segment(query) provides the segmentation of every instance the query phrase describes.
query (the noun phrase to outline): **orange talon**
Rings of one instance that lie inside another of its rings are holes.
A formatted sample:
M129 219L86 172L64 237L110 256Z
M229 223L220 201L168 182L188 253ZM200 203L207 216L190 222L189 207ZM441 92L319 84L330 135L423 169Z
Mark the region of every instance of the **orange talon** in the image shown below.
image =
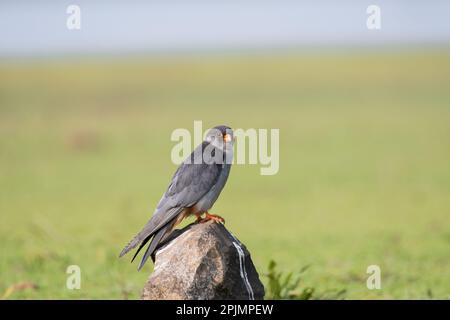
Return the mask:
M206 214L205 218L201 220L202 223L207 222L207 221L212 220L218 223L225 223L225 220L223 218L218 215L212 214L207 213L209 212L204 213Z

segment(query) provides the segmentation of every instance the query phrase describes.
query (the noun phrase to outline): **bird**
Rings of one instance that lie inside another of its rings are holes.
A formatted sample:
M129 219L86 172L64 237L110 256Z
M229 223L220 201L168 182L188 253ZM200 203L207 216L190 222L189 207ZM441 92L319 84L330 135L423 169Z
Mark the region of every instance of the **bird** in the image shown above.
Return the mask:
M232 129L224 124L213 128L208 131L203 142L182 162L174 174L168 187L159 202L152 216L140 232L124 247L119 256L123 256L139 245L131 261L133 262L140 250L150 241L138 267L139 272L149 257L153 255L159 244L166 240L173 230L184 218L195 215L197 223L203 223L212 220L218 223L225 223L224 219L220 216L209 212L218 198L228 179L232 163L234 138Z

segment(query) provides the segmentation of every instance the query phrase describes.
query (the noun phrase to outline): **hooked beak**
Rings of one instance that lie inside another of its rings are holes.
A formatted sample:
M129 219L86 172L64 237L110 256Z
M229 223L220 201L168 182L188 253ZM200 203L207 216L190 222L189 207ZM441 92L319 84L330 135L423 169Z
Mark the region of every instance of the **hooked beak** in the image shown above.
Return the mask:
M226 142L230 142L232 139L231 135L230 134L226 134L223 136L223 140Z

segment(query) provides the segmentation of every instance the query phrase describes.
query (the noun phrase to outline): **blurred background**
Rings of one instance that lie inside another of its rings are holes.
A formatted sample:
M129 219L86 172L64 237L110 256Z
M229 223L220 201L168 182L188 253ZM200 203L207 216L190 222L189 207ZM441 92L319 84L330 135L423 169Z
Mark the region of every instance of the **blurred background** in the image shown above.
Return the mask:
M170 135L175 128L193 129L193 120L203 120L204 128L226 123L235 128L280 128L280 172L273 176L261 176L257 165L236 165L213 212L224 216L228 228L247 246L265 285L269 261L275 260L281 273L296 272L308 265L298 289L313 288L313 298L328 297L330 292L343 292L339 297L357 299L386 298L450 298L450 50L449 1L279 1L101 1L3 1L0 7L0 299L136 299L152 268L150 263L140 272L126 258L118 260L118 253L149 218L176 168L170 159ZM382 290L368 290L366 267L379 264L382 274ZM67 266L80 265L82 276L81 290L66 289ZM368 6L375 4L381 9L381 30L367 29ZM69 5L80 7L81 30L67 28Z

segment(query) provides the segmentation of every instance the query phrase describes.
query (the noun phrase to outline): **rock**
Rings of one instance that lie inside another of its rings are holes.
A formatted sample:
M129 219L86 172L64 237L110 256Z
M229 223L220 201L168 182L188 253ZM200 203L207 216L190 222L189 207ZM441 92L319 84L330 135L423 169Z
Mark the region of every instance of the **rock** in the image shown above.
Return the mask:
M264 295L264 289L247 249L221 224L211 221L204 223L194 223L181 230L175 230L167 241L156 252L154 272L150 276L142 292L142 299L146 300L185 299L191 300L240 299L244 300L263 299Z

